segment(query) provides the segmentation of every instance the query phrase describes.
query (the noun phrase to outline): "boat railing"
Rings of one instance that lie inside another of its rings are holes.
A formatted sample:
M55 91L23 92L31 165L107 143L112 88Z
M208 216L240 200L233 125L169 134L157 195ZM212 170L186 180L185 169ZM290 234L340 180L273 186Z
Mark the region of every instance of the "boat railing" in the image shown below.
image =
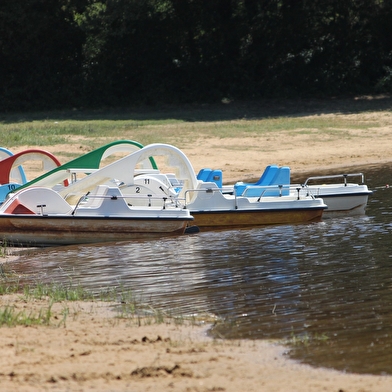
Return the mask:
M285 194L290 194L290 185L288 184L286 185L280 184L278 185L254 185L246 186L243 192L237 196L250 197L256 197L277 196L281 197Z
M309 185L309 182L325 181L329 181L333 179L342 179L345 187L348 183L348 178L357 177L361 178L360 179L360 184L363 185L364 183L364 174L360 172L360 173L339 174L335 175L314 176L310 177L307 178L303 185L305 187Z
M79 168L75 168L73 169L66 169L66 172L70 174L71 178L70 179L70 183L74 183L78 180L77 175L81 173L85 174L87 175L95 172L100 169L90 169L92 168L86 169Z
M239 197L258 198L257 201L260 202L263 197L276 197L291 196L295 193L297 200L300 200L301 198L308 197L315 198L310 192L305 192L304 188L300 185L273 185L269 186L251 186L247 187L241 195L238 195L234 192L229 194L235 198L235 205L237 209L237 200ZM184 208L188 207L187 206L188 200L191 200L190 193L197 192L207 193L213 194L215 191L224 195L230 195L227 193L223 193L224 188L210 187L212 188L208 188L190 189L186 190L184 196ZM255 194L256 190L260 190L260 192ZM247 193L251 193L252 189L252 194L247 196Z
M192 198L190 195L192 193L201 193L212 194L215 192L222 193L222 188L212 187L204 187L206 188L191 189L187 189L184 194L184 198L177 198L177 200L182 201L183 201L184 205L184 208L187 208L187 203L189 203Z
M138 203L133 204L139 208L141 205L140 201L143 201L142 205L149 207L161 207L163 210L169 207L181 208L183 207L178 198L169 197L155 196L151 194L141 195L96 195L88 193L80 198L74 208L72 216L78 208L83 207L98 207L99 205L93 201L108 200L124 200L130 208L133 206L132 201L138 200ZM163 204L158 203L154 203L154 201L159 201Z
M98 171L101 169L93 168L70 168L66 169L66 171L71 177L71 183L74 183L79 179L77 178L78 174L83 174L87 175ZM155 174L160 172L156 169L152 169L144 168L142 169L135 169L134 173L136 174L134 175L147 174Z
M260 201L265 197L280 197L292 195L296 195L298 201L299 199L306 197L314 197L312 193L305 191L303 186L299 184L290 184L284 185L254 186L254 185L246 187L242 194L237 196L250 197L258 197L258 201Z

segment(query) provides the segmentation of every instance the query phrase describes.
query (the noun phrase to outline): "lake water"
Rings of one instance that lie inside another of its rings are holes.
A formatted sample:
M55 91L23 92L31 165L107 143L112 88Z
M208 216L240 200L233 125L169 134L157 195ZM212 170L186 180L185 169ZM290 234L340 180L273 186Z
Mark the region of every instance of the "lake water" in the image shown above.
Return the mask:
M217 337L255 339L270 338L289 339L299 343L293 346L292 356L306 363L353 372L392 375L392 189L384 186L391 181L392 166L362 168L368 185L375 193L370 197L366 216L326 219L319 223L262 227L250 229L202 233L169 239L88 246L75 246L41 249L21 258L15 265L16 272L27 273L42 282L78 282L83 287L95 292L108 288L122 290L131 288L135 296L157 308L163 308L173 313L188 314L208 312L220 317L223 321L210 332Z

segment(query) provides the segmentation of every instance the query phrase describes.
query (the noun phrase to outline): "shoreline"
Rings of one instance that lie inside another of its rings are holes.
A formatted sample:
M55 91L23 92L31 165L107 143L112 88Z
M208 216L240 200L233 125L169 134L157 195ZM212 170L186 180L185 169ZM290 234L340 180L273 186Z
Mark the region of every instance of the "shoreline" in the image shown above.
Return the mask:
M50 326L3 327L0 339L3 349L0 374L1 390L8 391L14 390L30 392L46 390L75 391L169 391L219 391L234 392L243 391L252 392L269 391L294 392L345 391L390 392L392 385L392 376L348 374L330 369L313 367L288 358L286 347L279 342L264 340L229 340L213 339L207 336L208 324L178 324L167 321L160 324L129 318L118 318L111 309L112 304L101 302L64 302L53 304L52 309L55 323ZM49 305L47 300L35 300L28 304L14 296L0 296L0 306L11 304L20 310L27 309L37 311ZM67 321L61 322L65 307L69 310Z

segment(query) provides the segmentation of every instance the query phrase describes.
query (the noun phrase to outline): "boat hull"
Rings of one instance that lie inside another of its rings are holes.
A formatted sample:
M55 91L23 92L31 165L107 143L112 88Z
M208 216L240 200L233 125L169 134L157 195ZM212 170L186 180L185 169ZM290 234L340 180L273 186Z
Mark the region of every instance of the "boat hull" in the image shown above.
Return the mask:
M324 209L317 208L303 209L277 210L241 210L219 211L191 211L191 213L194 218L194 223L197 227L207 229L246 227L266 225L289 224L312 222L316 222L321 220Z
M330 217L362 215L366 213L366 210L368 201L368 197L371 192L367 193L350 194L326 194L318 196L322 199L327 206L327 208L324 212L324 217Z
M188 223L194 219L156 218L95 217L61 216L46 216L2 214L0 218L0 240L14 246L45 246L79 244L147 239L179 235L183 234Z
M327 206L327 208L324 213L324 217L330 217L348 216L361 215L365 214L369 196L373 193L363 182L364 180L362 173L354 174L350 176L361 176L361 184L349 183L346 182L338 184L308 185L306 185L304 189L316 198L321 198ZM331 178L342 177L347 178L343 175L337 176L330 176L310 177L310 179L326 180L327 182ZM308 179L306 183L310 180Z

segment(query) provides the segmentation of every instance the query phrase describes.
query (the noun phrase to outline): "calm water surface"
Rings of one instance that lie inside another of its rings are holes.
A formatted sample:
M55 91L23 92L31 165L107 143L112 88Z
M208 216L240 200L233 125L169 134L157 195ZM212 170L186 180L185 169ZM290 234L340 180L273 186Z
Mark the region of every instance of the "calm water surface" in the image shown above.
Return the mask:
M62 282L77 281L84 287L97 292L105 288L132 289L136 296L153 305L182 313L211 312L225 321L211 332L227 338L289 338L307 343L294 346L292 356L306 363L354 372L392 375L392 189L384 186L391 181L392 166L364 168L368 185L375 193L370 197L367 215L353 218L324 219L321 223L277 226L231 231L213 232L162 240L110 244L91 246L78 246L43 249L22 258L15 266L16 271L30 274L41 281Z

